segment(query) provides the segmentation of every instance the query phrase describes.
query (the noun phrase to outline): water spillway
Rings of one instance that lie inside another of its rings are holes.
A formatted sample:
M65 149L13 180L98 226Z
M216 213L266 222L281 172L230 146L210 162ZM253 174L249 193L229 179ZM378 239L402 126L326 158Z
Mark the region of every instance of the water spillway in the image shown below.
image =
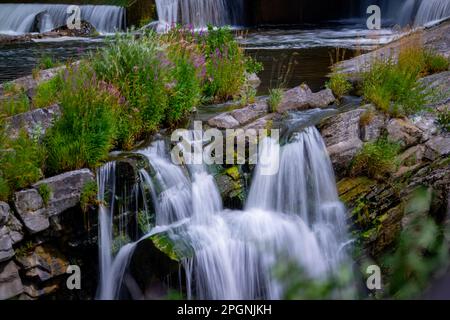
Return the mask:
M127 205L127 210L151 213L150 207L155 208L155 224L150 224L146 234L133 240L125 241L112 259L107 255L113 251L113 244L123 231L123 224L115 223L115 231L111 230L112 212L118 210L100 208L99 215L110 214L110 219L100 218L99 230L106 230L110 236L101 236L101 239L113 239L100 242L100 260L109 265L99 269L107 274L101 274L99 299L119 299L125 287L133 297L143 298L146 294L125 282L130 282L129 264L139 243L162 231L174 241L182 241L192 252L180 261L185 272L183 286L189 299L281 299L284 295L285 285L272 274L279 263L293 262L312 279L326 279L339 271L342 266L349 265L348 243L345 208L338 199L333 172L322 138L313 126L295 134L287 145L280 147L277 141L268 138L261 144L260 155L265 161L259 163L254 173L247 202L243 211L223 209L222 201L214 178L203 165L178 166L173 164L162 141L156 142L149 148L137 152L148 160L150 168L137 170L138 182L128 194L148 194L147 200L152 205L144 205L138 210L136 205ZM107 192L108 179L100 178L98 192L112 194L116 192L111 188ZM279 170L273 175L264 175L264 166L279 165ZM100 169L100 177L111 177L111 164ZM106 208L120 204L105 203ZM106 199L101 194L98 199ZM131 199L139 198L131 195Z
M68 12L69 5L59 4L0 4L0 34L23 34L33 32L47 32L59 27L65 26L70 15ZM101 5L80 5L81 20L91 23L99 33L111 33L125 29L125 9L117 6Z
M171 25L176 24L188 25L197 28L204 28L209 24L217 26L232 25L242 25L244 14L244 0L156 0L156 6L160 23L170 27Z

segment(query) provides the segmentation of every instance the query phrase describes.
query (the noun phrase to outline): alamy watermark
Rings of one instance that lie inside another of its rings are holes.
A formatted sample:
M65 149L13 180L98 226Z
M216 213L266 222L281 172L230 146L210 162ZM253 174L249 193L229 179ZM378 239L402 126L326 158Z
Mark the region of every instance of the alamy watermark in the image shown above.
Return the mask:
M371 30L380 30L381 28L381 8L377 5L370 5L367 9L366 13L370 15L367 20L366 24L368 29Z
M171 141L176 144L171 151L171 158L174 164L200 165L225 164L233 165L251 164L258 164L262 175L273 175L277 173L279 168L280 149L279 140L280 135L278 129L228 129L223 132L220 130L212 128L207 130L203 130L203 126L201 121L194 121L194 130L178 129L173 132L171 136Z

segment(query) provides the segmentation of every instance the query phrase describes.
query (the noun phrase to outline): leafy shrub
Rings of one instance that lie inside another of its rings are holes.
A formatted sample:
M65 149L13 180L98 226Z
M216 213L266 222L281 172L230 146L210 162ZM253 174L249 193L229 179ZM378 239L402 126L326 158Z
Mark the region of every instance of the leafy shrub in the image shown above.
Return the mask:
M212 97L215 102L224 101L232 97L238 93L242 87L245 81L246 66L251 65L247 60L242 49L239 46L229 28L214 28L210 25L206 36L200 38L201 44L206 61L207 78L203 93L208 97Z
M169 89L169 111L167 114L167 120L169 124L177 122L187 115L191 111L193 107L199 104L201 96L201 75L199 71L196 67L195 63L201 63L201 58L198 58L199 53L185 45L181 46L177 45L168 53L173 66L170 71L170 77L174 85Z
M66 71L65 78L65 86L61 93L61 101L62 115L48 132L45 139L45 144L48 152L47 165L48 172L53 174L85 167L93 167L107 157L109 150L113 147L116 136L116 119L119 107L118 98L114 89L97 80L91 69L83 65Z
M284 92L282 89L278 88L274 89L270 89L269 93L268 104L269 108L269 112L277 112L277 110L283 99L284 93Z
M156 130L163 119L168 106L168 99L165 86L167 78L166 72L162 67L161 55L158 46L157 36L151 32L137 40L130 34L116 36L115 41L105 48L99 51L92 59L92 65L98 76L102 79L117 86L127 102L122 111L118 125L118 144L125 149L130 149L136 139L140 138L144 132Z
M44 150L39 146L37 142L30 139L25 131L21 131L17 139L11 139L7 137L2 127L0 135L0 199L7 200L11 192L24 188L39 180L43 175L42 171L45 155Z
M50 106L55 103L59 100L59 95L64 85L60 76L57 76L49 80L41 83L36 87L36 92L32 102L33 102L34 107L39 108L44 108Z
M357 154L352 163L351 168L351 172L353 176L365 175L370 178L378 179L382 179L393 172L397 168L396 158L400 150L399 144L390 142L385 138L381 138L375 142L366 143L361 151Z
M42 199L45 206L47 206L52 195L52 191L50 188L47 184L40 184L38 188L38 192Z
M350 92L352 88L352 84L348 81L345 75L338 73L333 73L330 79L327 83L327 87L332 90L338 99L342 98L342 97Z
M97 185L95 181L90 181L83 186L80 197L80 204L83 211L83 212L87 212L89 206L93 205L97 203Z

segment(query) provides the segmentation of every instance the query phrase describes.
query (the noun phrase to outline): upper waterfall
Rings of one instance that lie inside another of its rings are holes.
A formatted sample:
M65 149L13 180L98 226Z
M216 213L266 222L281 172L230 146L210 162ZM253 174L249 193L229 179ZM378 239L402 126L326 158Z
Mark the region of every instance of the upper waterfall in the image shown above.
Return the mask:
M244 0L156 0L156 6L160 24L167 26L178 23L184 25L189 25L196 28L203 28L210 24L215 26L234 25L242 25L244 6Z
M69 5L61 4L0 4L0 34L21 34L33 32L47 32L59 27L66 25L68 17L70 16L67 12ZM99 33L112 33L116 31L123 30L125 26L125 9L117 6L103 5L80 5L81 15L81 20L91 23Z

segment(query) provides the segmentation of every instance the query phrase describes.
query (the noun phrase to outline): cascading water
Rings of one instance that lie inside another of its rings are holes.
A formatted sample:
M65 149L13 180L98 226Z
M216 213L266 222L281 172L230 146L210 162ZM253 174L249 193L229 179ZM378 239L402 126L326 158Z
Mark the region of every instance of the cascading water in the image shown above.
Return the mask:
M279 299L283 297L284 287L272 274L279 261L293 261L311 278L324 279L338 271L349 262L346 251L348 243L345 220L345 209L338 199L333 172L324 144L319 133L313 126L294 135L290 143L281 148L280 155L278 143L269 138L263 142L260 157L267 158L257 166L248 200L244 211L223 210L220 195L214 179L202 165L188 166L187 170L173 164L163 149L163 143L159 142L139 153L147 157L155 172L139 169L142 187L150 188L156 212L156 227L138 241L124 245L117 254L108 270L100 269L108 274L101 276L101 280L109 283L108 290L103 290L100 299L119 299L122 284L130 281L126 270L138 243L151 235L165 230L169 236L182 240L191 247L195 254L185 257L182 262L186 275L186 290L189 299ZM263 174L263 166L276 165L279 159L279 172L269 177ZM143 294L133 289L134 285L127 285L132 297L143 298ZM100 249L102 258L105 250L111 250L110 244L102 242L109 247ZM103 223L109 223L107 219L100 219L100 230L104 229ZM100 214L106 212L100 207Z
M217 26L230 25L241 25L243 18L243 0L156 0L156 6L160 23L161 24L160 28L165 28L169 27L173 24L179 23L183 25L190 25L196 28L203 28L210 24Z
M70 5L56 4L0 4L0 34L21 34L33 32L46 32L65 25L70 15L67 11ZM93 25L99 33L111 33L124 29L125 11L123 7L104 5L80 5L81 17L81 21L87 21Z
M401 26L410 25L419 27L434 23L450 17L450 0L406 0L402 1L382 0L362 0L359 10L365 19L367 17L366 12L367 7L371 5L376 4L380 6L382 19L388 21L392 24L397 24Z

